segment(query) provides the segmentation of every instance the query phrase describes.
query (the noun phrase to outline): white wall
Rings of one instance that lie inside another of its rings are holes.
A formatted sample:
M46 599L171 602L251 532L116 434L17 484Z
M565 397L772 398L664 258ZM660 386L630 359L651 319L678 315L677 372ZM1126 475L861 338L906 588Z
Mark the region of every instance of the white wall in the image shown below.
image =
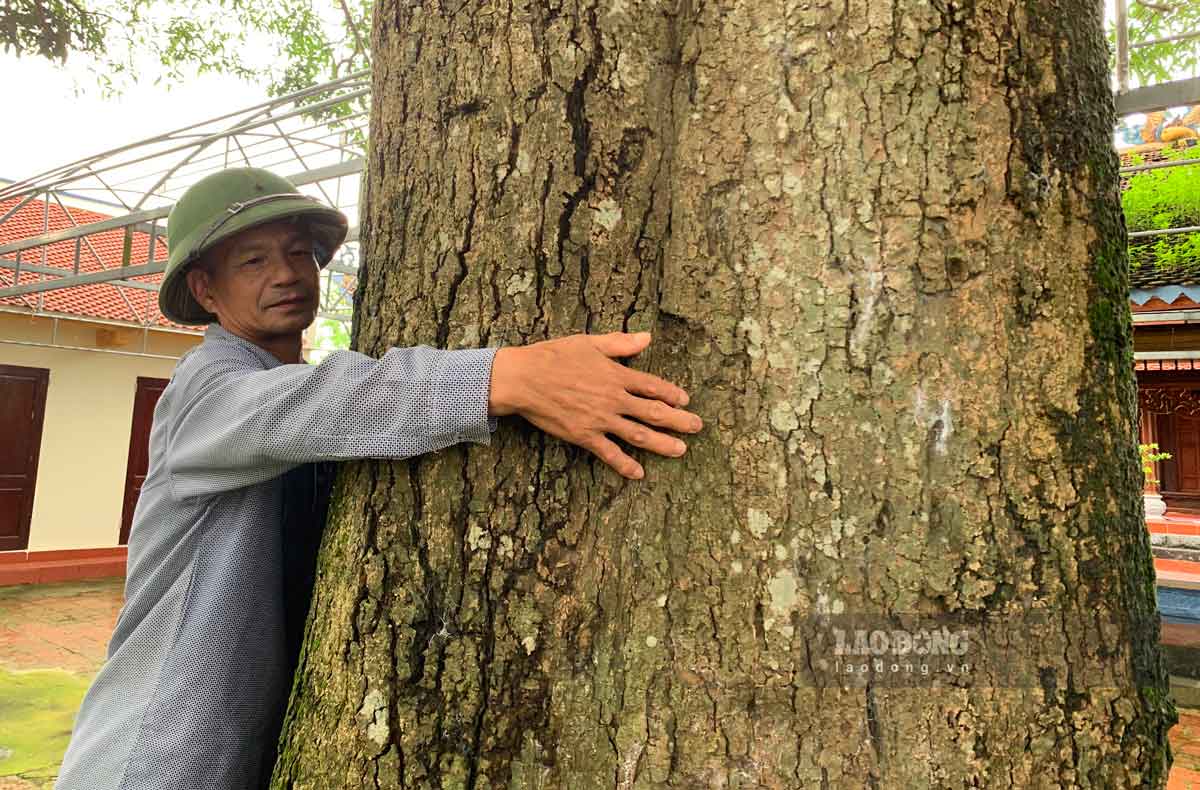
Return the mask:
M0 313L0 364L50 369L46 406L28 549L35 550L111 547L118 544L136 381L139 376L169 379L177 360L120 354L18 345L12 341L48 342L51 329L49 319ZM60 321L57 333L58 344L141 351L143 334L136 329L73 321ZM200 340L199 336L151 333L149 352L176 355Z

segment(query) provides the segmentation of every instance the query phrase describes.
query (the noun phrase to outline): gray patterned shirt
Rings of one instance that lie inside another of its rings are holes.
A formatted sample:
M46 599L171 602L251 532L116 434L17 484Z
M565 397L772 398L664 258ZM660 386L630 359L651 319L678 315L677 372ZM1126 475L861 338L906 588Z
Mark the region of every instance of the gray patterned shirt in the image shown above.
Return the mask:
M281 562L282 475L303 463L361 458L406 458L466 441L488 444L497 420L486 413L494 348L441 351L427 346L391 349L378 360L351 351L335 352L316 365L282 363L270 353L212 323L203 342L182 357L155 410L150 438L150 467L136 507L130 536L125 599L108 649L107 660L84 698L56 786L57 790L231 790L259 786L263 751L269 748L274 716L290 689L284 645Z

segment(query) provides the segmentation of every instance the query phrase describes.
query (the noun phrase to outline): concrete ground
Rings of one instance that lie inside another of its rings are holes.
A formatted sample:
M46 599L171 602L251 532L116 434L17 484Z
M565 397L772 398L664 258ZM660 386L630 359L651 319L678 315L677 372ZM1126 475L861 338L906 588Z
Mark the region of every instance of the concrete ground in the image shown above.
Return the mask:
M91 680L105 660L106 646L122 604L124 579L0 587L0 790L49 790L68 742L76 709ZM1200 709L1180 708L1180 721L1169 734L1175 759L1167 790L1200 790ZM1164 643L1200 646L1195 630L1169 625L1164 627Z

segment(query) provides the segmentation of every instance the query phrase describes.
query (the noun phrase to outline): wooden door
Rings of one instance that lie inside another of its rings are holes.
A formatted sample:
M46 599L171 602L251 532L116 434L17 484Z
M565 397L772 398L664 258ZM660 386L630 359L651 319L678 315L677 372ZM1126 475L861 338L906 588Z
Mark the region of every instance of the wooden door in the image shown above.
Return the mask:
M1158 444L1160 450L1170 453L1172 457L1160 463L1161 477L1160 491L1169 512L1200 514L1200 418L1176 412L1155 415Z
M27 549L32 512L49 374L47 369L0 365L0 551Z
M1169 453L1172 457L1159 463L1159 474L1160 478L1159 491L1176 491L1179 487L1179 478L1176 460L1179 456L1179 451L1175 437L1176 430L1173 414L1163 413L1156 413L1151 416L1155 423L1155 434L1160 451Z
M1192 495L1200 494L1200 419L1183 415L1178 413L1175 417L1175 431L1176 491Z
M137 500L148 472L149 452L149 438L154 410L159 398L168 383L168 379L138 377L133 412L122 518L118 542L123 545L127 543Z

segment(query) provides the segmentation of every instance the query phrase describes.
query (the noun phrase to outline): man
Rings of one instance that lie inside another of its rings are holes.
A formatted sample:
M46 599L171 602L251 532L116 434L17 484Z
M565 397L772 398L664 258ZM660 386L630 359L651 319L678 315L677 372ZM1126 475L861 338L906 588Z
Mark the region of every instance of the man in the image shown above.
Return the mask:
M576 335L520 347L438 350L425 346L391 349L378 360L350 351L332 353L318 365L302 364L301 335L316 317L319 272L346 237L346 218L268 172L249 168L217 172L184 193L168 218L169 258L158 301L164 316L184 324L209 324L203 342L182 357L153 414L149 470L136 508L130 538L125 600L108 651L108 659L84 699L57 784L59 790L191 790L259 787L268 779L309 602L316 551L324 521L332 462L355 458L404 458L467 441L488 445L499 416L520 415L544 431L589 449L625 477L640 479L643 469L604 434L610 433L663 456L682 455L683 442L644 423L675 431L699 431L700 419L683 409L688 395L666 381L612 361L641 351L650 338L626 334Z

